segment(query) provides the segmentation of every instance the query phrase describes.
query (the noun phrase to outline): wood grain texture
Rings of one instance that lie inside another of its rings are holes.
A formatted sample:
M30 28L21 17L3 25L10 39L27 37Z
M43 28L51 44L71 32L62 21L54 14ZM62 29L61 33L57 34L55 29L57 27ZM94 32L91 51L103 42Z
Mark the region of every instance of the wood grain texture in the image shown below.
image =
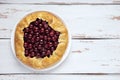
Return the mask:
M47 0L49 1L41 0L26 0L22 1L14 0L0 0L0 60L0 80L35 80L46 80L50 79L55 80L57 79L68 80L74 79L79 80L119 80L120 78L119 73L120 75L120 55L119 57L120 49L120 39L119 41L120 35L120 4L120 0ZM12 52L11 47L10 41L11 33L13 29L20 19L27 14L34 11L38 11L39 10L44 10L52 12L62 18L70 30L73 39L72 41L72 45L70 54L66 60L60 66L53 70L44 72L37 72L29 70L25 68L17 61ZM80 39L82 40L77 40Z
M120 73L120 55L119 57L120 49L120 40L73 40L72 43L73 43L71 49L70 53L68 57L60 66L53 70L44 72L45 73L98 73L102 74L107 73ZM18 62L13 54L11 49L10 40L6 40L2 39L4 40L0 40L0 50L1 48L0 55L0 74L18 73L40 73L38 72L32 71L27 69L24 67ZM41 73L43 73L42 71Z
M55 79L64 80L74 80L72 79L79 80L119 80L120 78L120 76L109 76L107 75L103 76L99 76L91 75L93 76L79 75L0 75L0 80L50 80L48 79L57 80Z
M72 6L66 5L61 5L63 6L57 5L16 5L18 4L14 5L3 4L1 5L0 6L1 10L0 11L0 38L10 38L11 32L15 26L20 20L22 18L29 13L36 11L43 10L52 12L57 15L63 19L67 26L70 30L71 34L72 34L73 38L120 38L120 32L119 30L120 22L119 18L120 14L120 6L118 5L96 5L98 6L92 5L70 5Z
M0 0L0 3L26 3L39 4L54 4L52 5L56 4L54 5L58 4L62 5L66 4L64 5L69 4L70 6L70 4L74 5L72 4L112 4L110 3L115 4L116 4L120 3L120 0L47 0L49 1L43 0L24 0L20 1L16 0Z

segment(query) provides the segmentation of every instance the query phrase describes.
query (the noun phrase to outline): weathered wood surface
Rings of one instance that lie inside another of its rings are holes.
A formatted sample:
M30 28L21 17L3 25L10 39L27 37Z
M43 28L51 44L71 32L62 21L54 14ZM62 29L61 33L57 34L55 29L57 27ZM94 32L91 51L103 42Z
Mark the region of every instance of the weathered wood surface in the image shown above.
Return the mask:
M18 4L14 5L3 4L5 5L0 5L1 10L0 11L0 38L10 38L11 32L12 30L20 20L24 16L29 13L35 11L43 10L52 12L62 18L66 24L68 28L69 28L73 38L120 38L120 6L118 5L99 5L95 6L87 5L70 5L72 6L66 5L61 5L63 6L57 5L16 5Z
M120 78L120 76L116 75L118 76L113 75L115 76L112 76L104 75L105 76L101 75L103 76L99 75L101 76L95 75L90 76L82 75L0 75L0 80L50 80L48 79L57 80L55 79L64 80L74 80L72 79L79 80L119 80Z
M0 0L0 60L0 80L34 80L32 79L39 80L46 80L50 79L54 80L59 79L66 80L66 79L87 80L119 80L120 78L120 25L120 0L46 0L48 1L42 0L25 0L21 1L15 0ZM67 59L60 66L55 69L51 71L44 72L37 72L29 70L25 68L20 64L19 63L14 56L11 49L11 42L10 44L11 33L16 24L17 24L22 17L31 12L38 11L40 10L44 10L52 12L62 18L66 24L68 28L69 28L72 35L72 44L71 51Z
M19 0L21 1L15 0L0 0L0 3L20 3L24 4L28 3L35 4L43 4L56 5L56 4L58 5L62 5L66 4L64 5L69 4L69 5L78 4L76 5L80 4L87 4L85 5L92 4L96 4L94 5L99 4L111 4L109 5L114 4L119 4L120 2L120 0Z
M68 57L63 63L63 64L58 67L55 69L51 71L45 72L46 73L120 73L120 55L119 57L120 51L120 40L73 40L72 43L71 51ZM4 40L0 40L0 50L1 48L0 55L0 65L1 63L0 69L0 73L34 73L34 71L29 70L24 67L20 64L19 63L16 59L12 52L11 48L10 39L6 40L2 39Z

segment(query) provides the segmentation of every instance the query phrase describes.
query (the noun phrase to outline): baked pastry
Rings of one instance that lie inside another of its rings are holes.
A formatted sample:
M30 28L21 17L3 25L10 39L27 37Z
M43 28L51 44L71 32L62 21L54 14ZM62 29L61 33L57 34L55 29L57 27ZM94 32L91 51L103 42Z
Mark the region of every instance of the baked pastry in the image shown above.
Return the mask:
M61 60L62 56L63 57L68 44L68 32L64 24L61 20L61 19L56 16L53 14L49 12L45 11L38 11L27 15L18 23L16 27L14 40L15 48L16 57L23 63L35 69L42 69L47 68L51 66L56 64L57 62Z

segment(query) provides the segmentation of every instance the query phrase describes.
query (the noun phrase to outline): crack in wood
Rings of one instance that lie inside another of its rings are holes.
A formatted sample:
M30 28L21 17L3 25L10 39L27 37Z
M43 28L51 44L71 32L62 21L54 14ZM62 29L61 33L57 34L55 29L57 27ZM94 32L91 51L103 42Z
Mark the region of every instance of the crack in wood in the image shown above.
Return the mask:
M114 16L110 19L115 20L120 20L120 16Z
M0 30L1 30L5 31L9 29L3 28L1 29Z
M0 13L0 18L7 18L8 16L4 14Z
M77 50L72 51L72 53L82 53L82 52L90 50L89 48L83 48L85 49Z
M82 51L78 50L74 51L71 52L73 53L82 53Z
M31 10L32 9L24 10L18 9L12 8L14 9L9 8L8 7L5 11L0 13L0 18L8 18L8 16L13 15L13 14L18 12L25 11L27 12Z
M83 38L88 38L89 37L90 39L90 36L88 36L85 34L74 34L76 35L72 35L73 40L74 39Z
M80 42L85 43L94 43L94 41L92 40L80 40Z
M101 64L101 66L109 66L109 64Z

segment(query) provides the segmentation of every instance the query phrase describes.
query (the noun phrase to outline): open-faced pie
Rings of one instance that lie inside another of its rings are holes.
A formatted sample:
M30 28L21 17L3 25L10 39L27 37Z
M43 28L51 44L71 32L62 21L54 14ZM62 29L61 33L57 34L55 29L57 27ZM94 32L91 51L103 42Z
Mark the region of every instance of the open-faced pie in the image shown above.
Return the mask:
M38 11L27 15L17 24L15 32L14 45L15 43L15 52L18 59L23 63L33 68L37 69L41 69L49 67L53 65L59 61L63 57L68 44L68 32L65 26L61 20L61 19L56 16L53 14L49 12L45 11Z

